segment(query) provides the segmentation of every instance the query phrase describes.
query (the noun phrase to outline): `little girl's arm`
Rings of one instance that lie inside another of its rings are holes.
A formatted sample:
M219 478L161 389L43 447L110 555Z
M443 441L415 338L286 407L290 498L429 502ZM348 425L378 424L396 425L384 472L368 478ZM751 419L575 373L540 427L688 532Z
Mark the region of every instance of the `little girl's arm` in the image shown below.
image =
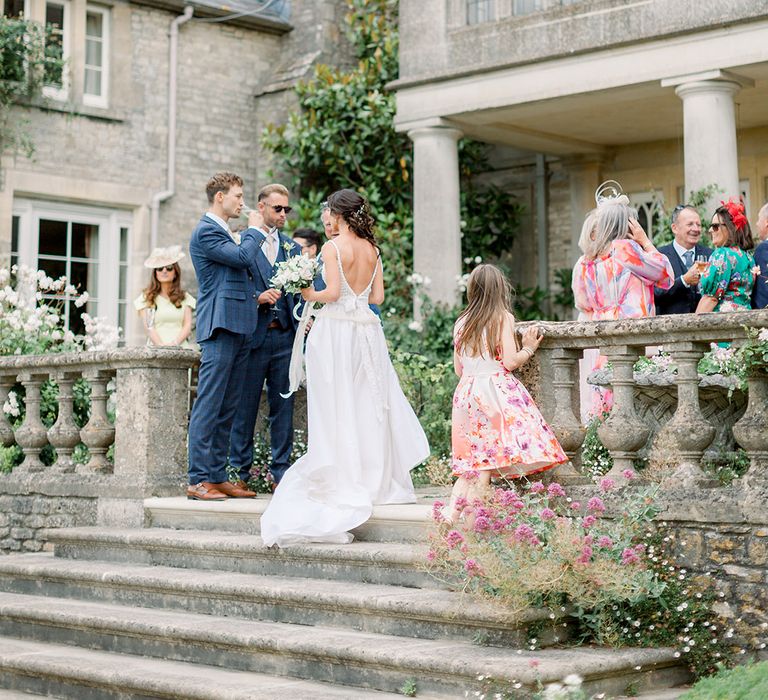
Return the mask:
M518 350L516 338L514 317L509 313L503 327L502 334L502 349L501 358L503 366L509 371L513 371L521 366L531 358L543 337L538 334L538 330L534 327L527 328L524 333L522 338L523 342L522 349Z

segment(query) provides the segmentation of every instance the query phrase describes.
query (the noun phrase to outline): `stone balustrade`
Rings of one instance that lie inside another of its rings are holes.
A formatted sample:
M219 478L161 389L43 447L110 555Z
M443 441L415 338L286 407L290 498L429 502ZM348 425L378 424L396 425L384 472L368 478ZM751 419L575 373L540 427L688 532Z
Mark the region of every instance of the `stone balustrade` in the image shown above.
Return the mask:
M768 310L728 313L693 314L613 321L538 323L546 335L537 355L538 368L529 372L529 384L539 405L572 461L561 469L558 478L575 480L579 478L579 453L586 432L580 417L579 392L579 361L585 349L598 348L612 365L613 408L598 430L598 436L611 454L615 465L609 475L622 483L622 471L632 466L640 450L649 440L660 441L673 452L677 468L668 478L686 484L706 484L708 480L701 468L702 455L714 439L717 427L702 412L697 364L713 342L728 342L738 346L746 337L745 327L768 328ZM670 353L678 371L675 377L677 400L672 417L657 429L638 414L635 397L638 386L633 375L633 366L647 347L658 347ZM751 466L744 481L768 482L764 475L768 466L768 380L765 375L748 377L748 401L745 413L733 427L733 436L750 457Z

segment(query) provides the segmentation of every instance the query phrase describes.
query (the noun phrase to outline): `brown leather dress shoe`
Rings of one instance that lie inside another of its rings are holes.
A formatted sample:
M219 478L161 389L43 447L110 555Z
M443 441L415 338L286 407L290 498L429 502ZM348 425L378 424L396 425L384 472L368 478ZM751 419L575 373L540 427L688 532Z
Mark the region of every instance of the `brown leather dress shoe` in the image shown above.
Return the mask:
M226 494L219 490L212 484L208 482L202 482L195 485L190 485L187 490L187 498L190 500L213 501L220 501L227 500L228 496Z
M236 498L251 498L256 497L257 493L244 488L242 488L235 483L227 482L223 482L221 483L217 483L211 484L215 489L229 497Z

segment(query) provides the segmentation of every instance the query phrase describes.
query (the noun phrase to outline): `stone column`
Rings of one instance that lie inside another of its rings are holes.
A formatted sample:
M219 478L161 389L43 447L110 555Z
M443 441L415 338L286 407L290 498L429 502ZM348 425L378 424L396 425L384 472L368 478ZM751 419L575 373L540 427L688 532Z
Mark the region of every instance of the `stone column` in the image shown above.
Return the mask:
M633 367L639 356L644 351L644 347L629 345L605 347L600 351L607 356L613 367L613 373L611 385L613 392L613 405L608 418L598 429L598 435L605 446L609 450L614 461L614 465L608 475L621 484L627 482L622 473L626 469L634 469L633 461L636 457L636 451L644 445L650 434L650 429L637 414L634 405L634 390Z
M707 344L686 341L674 343L665 343L665 349L670 351L678 368L677 384L678 400L677 407L673 416L660 430L655 439L662 445L666 439L678 460L678 465L674 473L668 478L685 484L709 484L712 480L707 478L701 468L700 462L705 449L710 445L715 435L715 429L702 414L699 401L699 390L698 363L704 352L709 348Z
M40 458L40 453L43 447L48 443L47 432L40 415L41 395L41 387L48 377L47 373L23 372L18 375L18 381L22 383L25 389L25 420L15 433L16 442L22 449L25 456L24 460L16 469L19 473L44 471L45 467Z
M75 422L73 410L73 385L80 376L79 372L59 371L52 378L58 383L58 413L57 420L47 433L48 439L55 449L57 454L57 460L50 470L65 473L74 471L75 469L72 459L74 449L80 441L80 431Z
M760 490L763 497L768 490L768 417L765 409L768 404L768 379L756 372L748 376L748 404L744 416L733 426L733 434L737 441L747 452L750 458L750 467L744 478L744 483L748 489ZM766 508L764 499L761 507Z
M674 86L676 94L683 100L685 184L686 197L692 192L713 184L721 191L714 194L706 206L712 212L721 199L739 196L739 181L734 96L744 86L753 81L719 70L701 74L677 77L662 81L662 87Z
M578 359L582 352L577 350L555 348L552 353L553 376L552 384L555 401L555 410L550 425L564 450L571 461L556 468L556 478L561 481L571 483L582 480L581 475L574 466L574 462L578 462L579 451L583 443L586 431L575 414L573 401L574 393L574 388L578 381Z
M414 271L429 278L432 282L426 291L434 301L451 305L458 301L456 278L462 271L458 156L457 141L463 135L458 129L446 126L429 126L410 130L408 134L414 144Z

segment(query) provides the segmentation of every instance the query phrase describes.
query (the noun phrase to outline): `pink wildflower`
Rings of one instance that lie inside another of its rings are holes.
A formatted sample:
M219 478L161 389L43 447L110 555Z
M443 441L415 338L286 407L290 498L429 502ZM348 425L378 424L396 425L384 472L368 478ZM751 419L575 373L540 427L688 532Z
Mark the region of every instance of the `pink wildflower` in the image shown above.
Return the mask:
M566 494L562 486L558 482L553 482L548 486L547 492L550 497L565 497Z
M646 549L646 545L641 543L634 546L633 549L640 555L644 554Z
M445 536L445 541L449 548L454 548L458 546L464 542L464 538L461 533L454 529L449 531Z
M514 538L519 542L528 542L532 543L536 538L534 530L530 526L526 524L520 524L514 532Z
M530 489L529 489L531 493L539 493L545 490L545 487L543 483L539 481L538 481L531 484Z
M475 520L473 528L475 532L481 532L486 531L490 528L491 524L489 520L486 516L478 516Z
M605 505L600 497L595 496L591 498L588 502L587 506L588 510L596 512L605 512Z
M585 544L582 548L581 555L576 559L577 563L581 563L586 564L590 562L593 552L592 547Z
M467 572L471 575L480 575L481 571L480 567L474 559L467 559L464 563L464 567Z
M604 477L599 483L600 489L604 492L610 491L615 487L616 483L612 478L608 477Z
M434 502L432 509L432 517L436 522L441 522L445 519L441 511L444 506L443 502L439 500Z
M581 503L578 501L573 501L571 504L571 509L575 510L579 510L581 507Z
M540 513L540 518L545 521L550 520L556 517L556 513L552 509L548 508L544 508Z
M466 498L464 497L458 497L455 502L455 506L456 510L461 510L468 506L468 502Z
M601 548L607 548L611 547L613 543L610 537L604 535L598 538L597 546Z
M584 544L588 545L592 545L594 541L594 537L591 535L586 535L583 539Z
M540 660L533 658L535 659L530 659L528 662L529 667L534 669L538 668L540 664Z
M635 477L635 472L630 469L626 469L622 471L622 475L625 479L630 480L634 479Z
M582 524L584 528L588 528L592 526L597 522L597 518L592 515L587 515L582 519Z
M622 553L622 564L626 565L635 564L640 562L638 555L633 548L625 548Z
M434 550L430 549L427 553L426 557L427 561L431 562L435 560L436 556L436 552Z

